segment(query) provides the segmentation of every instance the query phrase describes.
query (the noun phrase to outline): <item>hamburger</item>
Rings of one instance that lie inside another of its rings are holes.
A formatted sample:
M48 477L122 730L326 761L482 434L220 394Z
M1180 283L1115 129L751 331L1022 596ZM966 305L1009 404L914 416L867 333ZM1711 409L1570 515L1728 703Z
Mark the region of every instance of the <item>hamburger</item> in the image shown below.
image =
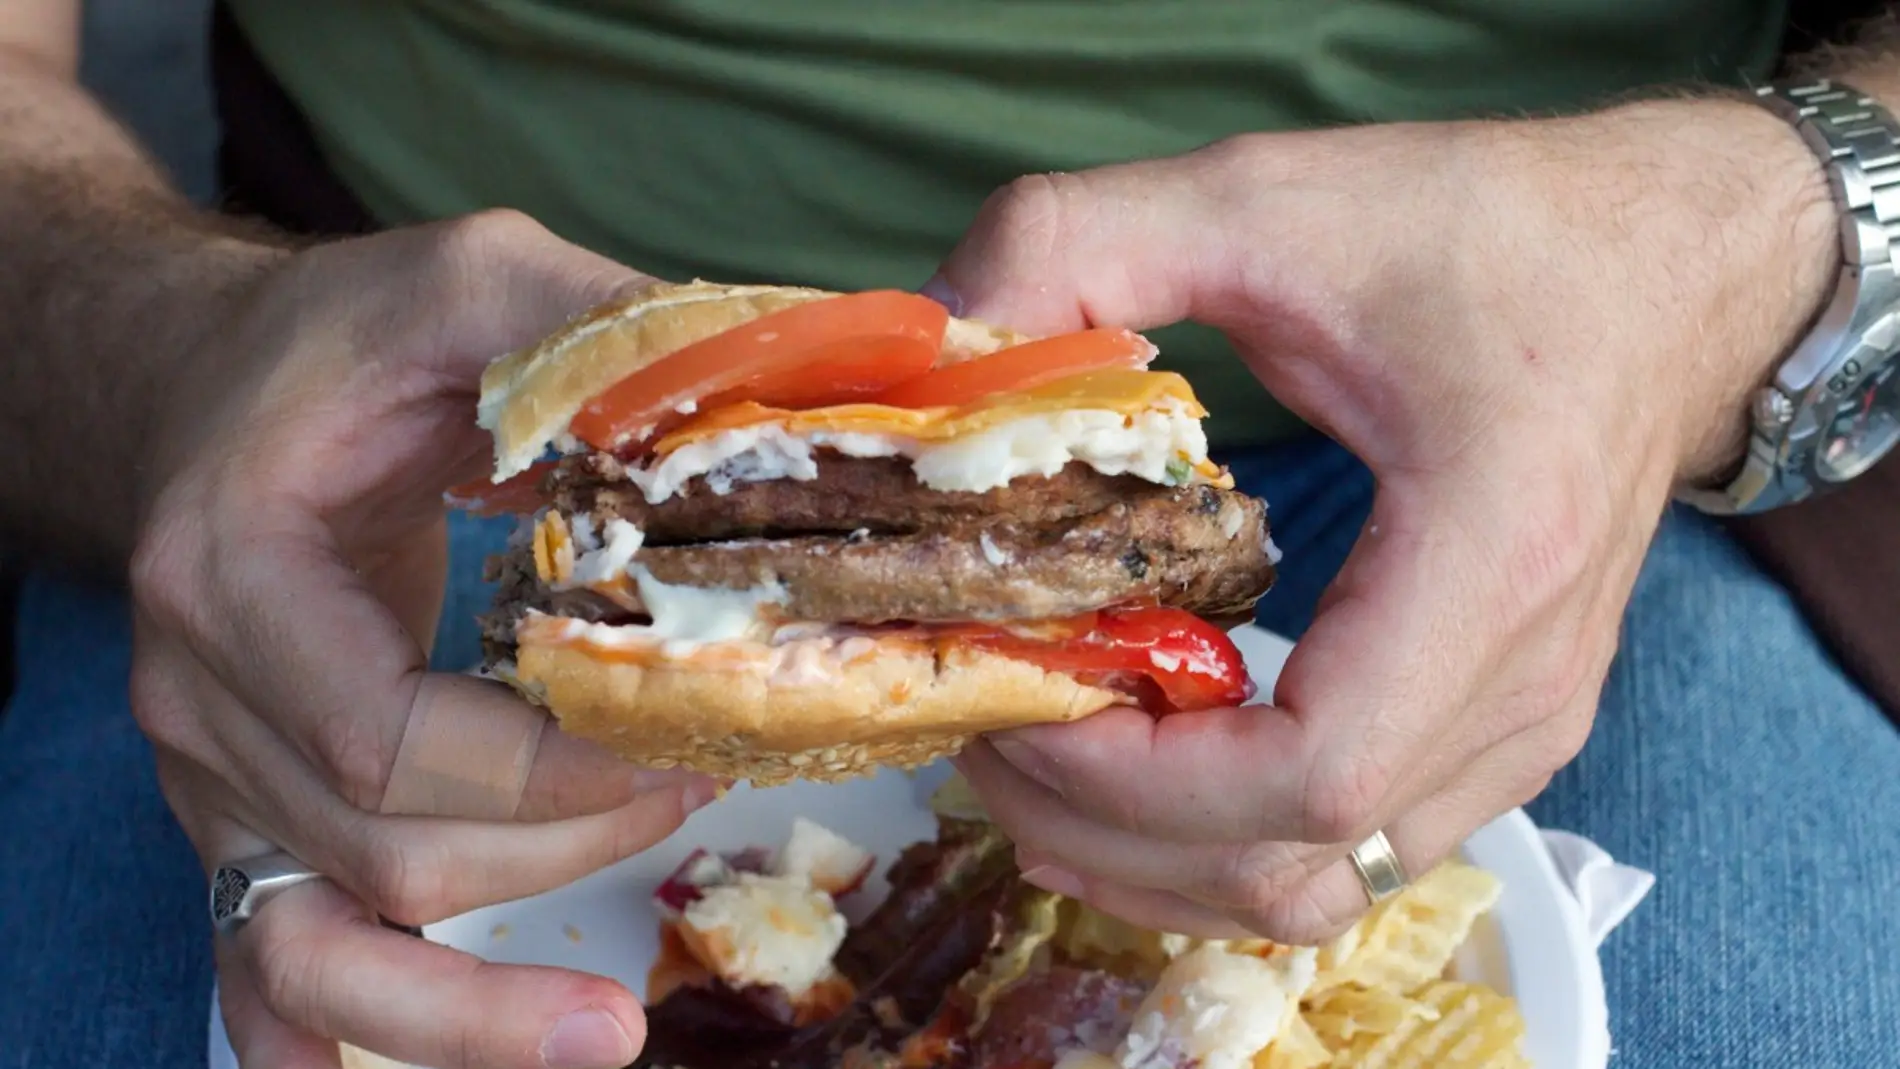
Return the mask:
M495 440L492 478L451 495L465 509L523 516L522 530L490 567L498 598L482 622L487 670L551 712L563 729L647 766L683 768L767 785L799 778L834 780L936 760L985 731L1085 717L1113 705L1137 705L1158 715L1239 704L1253 695L1241 657L1221 626L1246 619L1275 574L1264 503L1235 490L1230 474L1208 459L1201 404L1181 375L1150 368L1157 349L1138 333L1101 327L1043 339L948 315L942 306L912 293L696 283L659 285L582 315L537 345L496 360L482 377L478 422Z

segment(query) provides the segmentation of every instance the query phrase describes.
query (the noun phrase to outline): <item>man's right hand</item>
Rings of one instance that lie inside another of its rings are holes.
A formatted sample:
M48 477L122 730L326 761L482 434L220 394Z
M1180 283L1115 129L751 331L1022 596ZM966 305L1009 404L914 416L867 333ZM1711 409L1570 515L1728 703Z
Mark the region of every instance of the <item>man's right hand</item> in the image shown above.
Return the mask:
M489 438L474 425L478 377L488 359L537 339L577 312L651 280L564 242L519 215L495 213L287 254L232 301L162 405L132 572L136 624L131 707L157 748L163 789L208 868L281 848L327 877L285 891L217 951L226 1025L242 1065L278 1069L337 1066L337 1041L432 1067L624 1066L638 1053L644 1022L634 994L607 979L554 969L498 966L379 926L377 915L413 926L562 885L652 845L713 794L706 779L638 770L566 735L503 687L426 671L446 574L444 489L489 470Z

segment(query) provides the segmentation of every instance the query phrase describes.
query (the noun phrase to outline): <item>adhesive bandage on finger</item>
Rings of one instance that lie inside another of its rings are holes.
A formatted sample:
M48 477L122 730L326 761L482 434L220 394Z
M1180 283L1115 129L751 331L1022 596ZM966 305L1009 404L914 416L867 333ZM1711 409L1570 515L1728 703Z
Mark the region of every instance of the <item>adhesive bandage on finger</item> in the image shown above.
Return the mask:
M485 682L474 678L429 676L421 686L398 750L379 812L392 815L426 815L489 820L512 820L520 805L547 720L545 715Z

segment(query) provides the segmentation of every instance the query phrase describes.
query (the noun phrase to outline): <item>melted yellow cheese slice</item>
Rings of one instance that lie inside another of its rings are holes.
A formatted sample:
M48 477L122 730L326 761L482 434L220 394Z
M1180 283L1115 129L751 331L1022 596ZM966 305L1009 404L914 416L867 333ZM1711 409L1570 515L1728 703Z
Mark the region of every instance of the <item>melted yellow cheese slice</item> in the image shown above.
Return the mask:
M1060 379L1024 390L995 394L965 406L911 409L871 404L851 404L799 411L778 409L747 402L714 409L678 428L657 443L654 451L661 455L736 428L772 423L795 435L814 432L881 434L927 441L944 441L975 433L1022 418L1072 410L1108 410L1131 416L1172 403L1181 405L1189 418L1200 419L1207 415L1186 379L1177 373L1134 369L1105 369Z

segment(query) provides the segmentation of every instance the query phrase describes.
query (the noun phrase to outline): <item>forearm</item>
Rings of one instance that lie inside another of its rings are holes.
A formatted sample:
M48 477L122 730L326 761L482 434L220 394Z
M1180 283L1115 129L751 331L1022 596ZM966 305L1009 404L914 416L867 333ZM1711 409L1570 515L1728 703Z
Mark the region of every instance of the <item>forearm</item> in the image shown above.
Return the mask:
M1823 165L1793 127L1742 91L1712 86L1650 90L1634 101L1588 115L1495 128L1510 192L1504 199L1546 218L1524 230L1548 244L1554 216L1562 255L1602 258L1601 276L1586 292L1546 293L1549 309L1582 308L1577 329L1597 330L1603 346L1662 345L1677 361L1655 369L1660 386L1655 403L1680 403L1679 440L1662 444L1674 450L1680 484L1709 486L1733 476L1746 448L1749 400L1807 334L1836 285L1841 260L1840 211L1830 195ZM1863 27L1855 38L1798 59L1797 77L1834 77L1900 111L1900 19L1890 14ZM1687 373L1676 385L1662 382L1675 373Z
M162 414L174 410L183 390L212 370L192 366L198 338L264 265L283 255L272 240L190 206L122 128L63 73L25 53L0 47L0 308L0 506L0 534L9 552L52 556L90 570L116 573L130 553Z

